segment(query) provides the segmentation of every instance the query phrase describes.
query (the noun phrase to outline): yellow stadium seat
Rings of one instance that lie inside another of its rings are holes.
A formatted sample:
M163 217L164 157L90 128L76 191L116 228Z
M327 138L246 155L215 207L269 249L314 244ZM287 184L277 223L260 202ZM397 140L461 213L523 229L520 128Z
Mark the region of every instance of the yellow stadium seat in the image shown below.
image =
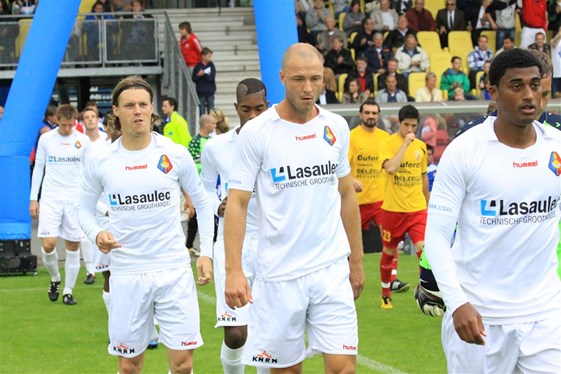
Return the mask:
M79 15L78 15L77 19L81 20L85 18L85 16L81 14L91 13L91 12L94 2L95 4L96 0L81 0L78 12Z
M484 73L483 71L478 71L480 72L477 72L475 81L476 85L474 89L472 89L472 91L476 90L474 91L476 92L472 93L478 97L480 96L481 91L479 87L479 82L481 78Z
M342 101L342 98L345 91L345 82L347 78L348 74L346 73L342 73L344 74L340 74L338 78L337 91L340 97L340 99L338 100Z
M438 34L434 31L419 31L417 34L417 39L419 43L421 48L429 55L434 52L438 52L442 51Z
M32 22L32 18L24 18L26 19L21 19L17 22L19 22L19 33L16 39L16 52L15 50L16 58L20 56Z
M467 51L469 52L473 50L473 47L470 32L466 31L452 31L448 33L448 44L450 52L454 55L458 55L463 53Z
M494 30L485 30L481 32L481 35L483 35L487 36L488 40L488 48L492 50L494 52L496 52L496 31Z
M348 44L351 45L352 45L353 42L357 34L357 32L353 32L349 35L348 40Z
M416 91L424 86L425 86L425 79L426 73L424 72L414 72L409 74L408 81L409 96L415 97L416 93Z
M374 89L371 95L373 97L374 97L378 90L378 73L373 73L373 81Z
M432 15L435 20L438 10L446 8L445 7L445 1L443 0L425 0L425 3L424 8L431 12Z
M344 23L346 15L346 12L342 12L339 14L338 21L338 26L341 31L344 31Z
M430 54L430 71L434 72L437 77L437 87L440 87L440 83L442 75L447 69L451 67L451 63L452 55L450 52L441 51L439 52L434 52Z
M521 18L520 20L521 15L515 13L514 17L515 19L515 40L514 44L517 46L520 45L521 39L521 32L522 28L521 23Z

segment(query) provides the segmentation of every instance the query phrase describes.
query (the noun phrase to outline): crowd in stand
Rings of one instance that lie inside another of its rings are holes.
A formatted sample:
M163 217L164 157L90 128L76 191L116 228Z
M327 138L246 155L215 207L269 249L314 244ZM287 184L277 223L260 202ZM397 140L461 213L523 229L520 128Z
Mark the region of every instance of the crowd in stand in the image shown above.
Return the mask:
M379 0L372 1L350 0L295 0L299 41L313 44L325 57L326 92L322 97L335 97L334 101L318 103L360 103L369 97L375 97L378 103L411 101L424 102L454 100L489 100L487 70L491 60L505 50L519 47L539 50L547 54L554 64L553 87L552 96L561 98L561 0L478 0L471 2L464 0L442 0L442 9L425 9L425 0ZM459 35L463 38L459 48L457 40Z

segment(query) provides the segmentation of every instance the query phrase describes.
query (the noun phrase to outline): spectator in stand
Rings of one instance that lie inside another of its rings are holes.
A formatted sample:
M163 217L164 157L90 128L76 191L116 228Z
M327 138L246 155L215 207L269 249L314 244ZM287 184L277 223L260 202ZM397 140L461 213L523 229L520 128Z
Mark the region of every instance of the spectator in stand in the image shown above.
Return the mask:
M326 21L329 16L333 17L334 16L330 11L330 10L324 7L323 0L314 0L314 7L306 12L306 27L311 31L312 41L316 44L318 34L319 34L323 31L327 30L327 26Z
M325 57L324 66L332 69L337 78L341 74L347 73L348 74L354 73L356 70L356 66L354 61L353 61L351 53L348 49L344 48L344 40L347 38L336 35L332 41L331 48Z
M436 87L437 77L433 72L428 72L425 77L425 86L418 89L415 96L415 102L438 102L443 101L442 96L442 91Z
M516 0L496 0L491 4L494 11L494 17L497 28L496 31L496 42L495 49L498 49L503 46L503 41L506 36L511 37L514 43L515 31L515 17L518 17L515 9L516 7Z
M514 42L513 38L509 36L505 36L503 39L502 47L498 50L496 52L494 56L495 57L499 55L501 53L507 50L509 50L515 48Z
M391 49L392 53L395 54L397 50L403 46L405 41L406 36L410 34L415 34L415 32L408 27L408 22L406 17L403 15L399 17L398 22L397 28L391 31L389 31L385 38L384 43L384 47Z
M323 86L322 91L316 102L316 104L320 105L333 104L338 104L339 102L336 95L335 91L329 89L328 86L328 82L326 77L324 77L323 80Z
M215 66L212 60L213 51L206 47L202 48L201 60L194 68L192 74L192 80L195 81L197 94L200 102L199 107L199 111L200 115L211 112L209 111L214 108L214 97L216 90L216 82L215 84L216 70Z
M551 41L552 53L553 74L552 87L552 97L557 98L561 98L561 25L556 34Z
M486 61L484 64L483 69L483 73L477 83L480 91L484 90L485 88L485 84L484 82L486 77L488 76L491 63L491 61Z
M216 127L215 131L216 135L217 135L228 132L230 129L229 121L221 110L217 108L213 108L209 113L213 119L216 123Z
M535 39L535 35L539 32L545 33L548 21L547 16L547 0L522 0L522 8L521 17L522 25L521 40L519 44L519 48L527 48Z
M428 164L427 171L428 184L429 188L429 192L431 192L436 174L437 172L437 166L434 162L434 147L428 144L427 145L427 160Z
M378 103L387 103L398 102L405 103L408 101L406 93L401 90L397 88L397 81L394 75L388 75L385 79L385 88L378 91L378 92L374 100Z
M457 87L454 91L453 101L463 101L467 100L463 88L459 87Z
M126 15L122 17L121 28L122 37L125 42L123 43L123 54L127 59L136 60L155 60L160 56L156 56L155 39L155 22L150 20L154 17L149 14L144 13L144 9L141 0L133 0L131 3L133 15Z
M382 32L394 30L397 26L399 16L395 10L390 8L390 0L380 0L380 9L373 11L370 16L374 23L374 29Z
M351 79L348 83L348 87L346 91L343 95L342 103L347 104L356 103L361 104L369 97L365 93L361 91L360 83L359 83L358 79Z
M554 31L554 33L558 31L561 26L561 1L557 0L550 0L548 8L548 30Z
M18 19L12 18L0 21L0 64L12 63L16 61L15 50L15 42L19 32L19 26ZM12 15L11 4L9 0L0 0L0 16L4 15L8 16Z
M419 47L415 35L409 34L406 38L404 46L396 51L395 57L398 61L398 69L407 77L410 72L420 72L427 71L430 65L430 62L428 56L424 50Z
M365 56L358 56L356 63L356 73L351 75L349 79L357 79L359 83L361 91L367 96L371 96L374 92L374 86L373 75L367 71L368 62Z
M364 54L367 60L368 64L367 71L370 73L376 73L380 74L384 73L388 62L392 55L391 51L388 49L383 47L383 36L381 33L377 32L374 38L374 45L368 48Z
M527 49L534 49L544 53L551 58L552 57L551 52L551 46L545 42L546 38L546 37L545 33L541 32L539 32L535 34L535 36L534 43L529 45Z
M105 6L102 0L97 0L92 6L90 14L86 15L82 24L82 30L87 37L87 55L86 59L89 61L101 61L100 50L100 28L102 19L107 20L113 19L113 16L109 14L103 14L105 11ZM106 30L108 34L106 39L108 44L107 49L109 53L113 53L114 43L113 35L116 30L117 23L108 23Z
M424 0L415 0L414 4L414 8L408 10L405 14L408 21L409 26L415 33L421 31L435 31L436 27L435 21L432 15L429 11L424 8Z
M296 21L297 27L298 41L304 43L312 44L313 46L311 34L307 28L306 29L305 21L300 12L296 12Z
M349 35L353 32L357 32L361 30L362 25L362 21L366 16L361 12L360 7L360 0L352 0L350 7L350 11L346 15L344 19L343 29L346 34Z
M483 70L483 67L486 61L491 61L493 58L493 52L488 49L488 38L484 35L480 35L477 41L477 45L473 51L468 54L468 62L469 72L470 86L475 88L475 83L476 75L478 72Z
M365 17L362 22L362 28L356 35L353 41L353 47L355 51L356 56L362 55L368 48L374 44L374 38L375 34L374 29L374 24L373 20L369 17Z
M32 15L35 13L36 7L38 4L38 0L14 0L16 1L12 1L12 11L14 15Z
M406 77L398 72L398 60L394 58L388 59L388 64L387 71L382 74L379 74L377 78L378 86L378 90L384 89L386 87L385 85L386 77L390 75L395 77L397 82L397 88L404 92L408 92L408 83Z
M411 9L411 5L412 1L410 0L392 0L391 3L391 8L396 10L396 12L401 16L406 14L407 10Z
M436 30L439 35L441 47L444 48L448 47L448 33L451 31L466 31L466 21L464 12L456 8L456 0L446 0L446 8L438 10L436 17Z
M470 7L466 14L467 23L467 30L471 32L471 36L473 45L475 46L482 31L487 30L496 30L497 27L492 15L493 9L491 6L493 0L482 0L482 1L479 7L475 6Z
M170 138L174 143L180 144L187 148L192 138L189 131L187 121L177 111L178 106L175 98L171 97L167 97L163 99L161 108L163 129L162 134L166 137Z
M317 41L316 48L325 56L332 47L332 42L336 37L340 37L343 44L343 48L347 50L347 37L345 33L336 27L336 23L333 16L327 16L326 19L327 30L321 32L317 37Z
M192 31L191 26L189 22L182 22L179 24L180 38L180 46L183 57L187 66L192 69L201 61L202 45L200 41L196 35Z
M440 89L447 91L448 100L453 100L454 94L454 90L458 87L462 87L464 91L469 92L470 88L469 79L465 73L461 69L461 65L462 61L460 57L454 56L451 60L451 68L447 69L442 75L440 85Z
M490 82L489 75L486 75L483 80L483 82L484 88L480 90L479 100L480 99L481 100L490 101L491 99L490 90L489 92L490 86Z
M437 139L437 123L436 119L434 115L428 115L425 119L421 130L421 134L420 138L427 146L436 147Z

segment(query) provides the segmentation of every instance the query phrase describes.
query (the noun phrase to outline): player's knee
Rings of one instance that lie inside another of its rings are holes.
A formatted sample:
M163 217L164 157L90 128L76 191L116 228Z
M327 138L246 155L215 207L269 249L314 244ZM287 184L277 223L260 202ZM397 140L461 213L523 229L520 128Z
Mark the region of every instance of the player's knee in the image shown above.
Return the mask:
M325 372L329 374L354 374L356 371L356 356L346 355L324 355L325 367Z
M397 249L392 249L385 247L383 247L383 252L390 256L396 255L395 254L397 251Z
M236 349L241 348L245 344L247 337L247 326L233 326L229 327L224 327L224 341L227 347L231 349Z
M143 364L143 360L134 360L122 358L119 361L119 374L137 374L141 373Z
M179 363L172 363L170 366L170 372L174 374L190 374L192 370L192 362L191 360L187 360Z

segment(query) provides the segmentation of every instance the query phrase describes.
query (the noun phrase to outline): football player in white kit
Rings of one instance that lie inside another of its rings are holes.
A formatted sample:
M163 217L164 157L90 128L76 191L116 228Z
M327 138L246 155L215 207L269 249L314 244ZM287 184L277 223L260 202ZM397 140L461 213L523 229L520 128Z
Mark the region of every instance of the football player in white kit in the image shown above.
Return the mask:
M39 140L33 173L30 197L30 213L32 217L39 219L38 236L42 243L42 257L44 265L52 277L48 293L49 299L54 302L58 300L61 277L59 272L58 255L55 246L58 237L64 238L66 246L65 277L65 284L63 292L63 304L72 305L78 304L72 294L80 267L79 245L84 236L76 217L77 206L83 177L84 159L90 144L89 138L74 129L74 123L77 116L77 110L67 103L57 107L56 114L59 123L57 128L42 135ZM38 202L38 195L41 188L41 198Z
M323 87L323 58L315 48L308 44L299 43L289 47L284 55L280 76L287 96L279 103L247 123L239 135L233 170L230 174L224 232L226 251L226 301L231 309L251 303L248 336L242 358L244 364L271 369L271 373L288 372L301 372L306 353L323 353L326 372L341 372L350 373L355 371L358 340L357 318L354 299L358 298L364 286L363 256L359 210L356 195L352 185L348 160L349 126L343 118L315 105ZM252 290L244 274L241 260L247 210L254 188L257 201L258 231L258 245L255 281ZM308 351L305 345L305 331L308 339Z
M236 93L237 104L234 103L241 125L230 131L210 139L203 149L201 162L202 166L201 179L213 203L213 210L219 218L217 238L214 248L214 267L216 298L216 327L224 327L224 338L220 356L225 374L238 374L244 372L244 366L241 362L244 344L247 338L248 312L248 305L242 308L231 309L226 303L224 291L225 281L225 264L223 222L224 211L227 205L227 189L230 172L236 167L233 161L236 144L239 134L246 122L256 117L268 108L265 85L258 79L250 78L242 80L237 86ZM242 255L242 263L245 274L251 286L254 278L257 246L257 228L256 203L253 195L249 203ZM217 194L216 187L218 177L221 182Z
M490 116L483 122L452 142L443 154L429 203L425 251L447 308L442 325L442 341L449 372L504 373L561 373L561 282L557 274L556 246L559 240L558 228L561 190L561 133L534 120L540 108L542 68L537 58L527 50L515 49L502 53L494 59L490 69L491 96L497 103L498 117ZM458 230L451 250L449 245L457 223Z
M160 327L160 340L168 349L169 371L176 373L191 373L193 362L193 350L202 345L198 304L196 290L180 218L180 194L182 189L189 194L198 212L202 255L197 262L198 284L207 284L212 276L212 243L214 218L209 198L200 181L194 162L185 148L152 131L156 118L153 111L153 92L149 84L137 75L120 80L113 92L112 100L116 123L122 129L122 136L104 151L92 154L85 166L83 191L80 199L79 221L87 236L104 252L111 252L111 275L110 279L111 301L109 316L109 353L119 357L119 371L123 373L140 373L143 366L144 353L153 332L155 317ZM102 231L95 218L96 203L102 192L107 197L111 231Z

